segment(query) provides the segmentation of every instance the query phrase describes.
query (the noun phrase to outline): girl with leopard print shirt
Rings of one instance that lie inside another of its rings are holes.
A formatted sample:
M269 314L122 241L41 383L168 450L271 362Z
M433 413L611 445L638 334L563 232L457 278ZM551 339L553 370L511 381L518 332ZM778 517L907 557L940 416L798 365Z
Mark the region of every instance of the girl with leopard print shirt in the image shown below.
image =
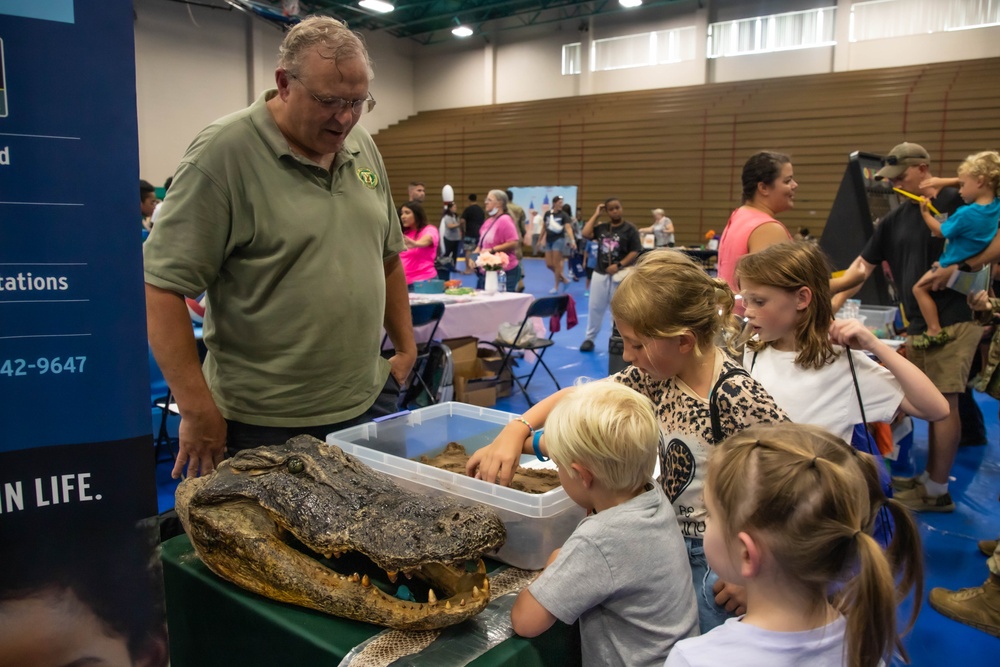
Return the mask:
M719 625L733 612L742 612L742 590L719 582L705 560L702 544L707 512L702 494L709 452L726 438L752 425L788 421L769 394L715 344L725 331L730 340L737 330L732 311L734 296L724 281L711 278L687 256L674 250L657 250L643 254L630 275L623 279L611 301L612 312L625 346L623 356L630 366L607 380L627 385L652 400L663 435L659 454L660 474L658 480L673 505L687 548L699 606L699 617L702 634ZM523 450L554 406L575 388L570 387L550 396L507 425L494 442L474 453L468 464L468 474L508 485Z

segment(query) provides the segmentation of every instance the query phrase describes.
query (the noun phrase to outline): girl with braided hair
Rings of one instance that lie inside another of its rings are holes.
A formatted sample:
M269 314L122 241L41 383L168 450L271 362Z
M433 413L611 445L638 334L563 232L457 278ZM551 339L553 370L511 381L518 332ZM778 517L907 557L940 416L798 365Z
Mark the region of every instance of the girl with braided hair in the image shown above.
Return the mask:
M895 649L907 661L896 624L896 605L914 589L916 598L907 630L916 618L922 594L923 580L919 532L910 514L901 504L883 496L875 459L846 445L841 439L817 427L790 423L748 428L716 448L710 460L705 493L709 514L704 550L710 564L723 578L746 588L747 612L704 635L677 643L666 661L666 667L730 664L764 664L774 667L805 665L813 667L872 667L890 663ZM872 536L875 514L883 506L892 513L896 527L893 542L885 551Z

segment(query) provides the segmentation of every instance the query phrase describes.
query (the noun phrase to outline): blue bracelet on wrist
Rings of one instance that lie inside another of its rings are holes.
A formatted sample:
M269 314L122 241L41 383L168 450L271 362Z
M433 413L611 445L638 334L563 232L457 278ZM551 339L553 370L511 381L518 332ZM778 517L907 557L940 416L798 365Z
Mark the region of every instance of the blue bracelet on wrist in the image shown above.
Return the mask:
M545 462L549 461L550 459L546 457L541 453L540 446L540 440L545 428L540 428L535 430L532 442L535 455L540 461Z

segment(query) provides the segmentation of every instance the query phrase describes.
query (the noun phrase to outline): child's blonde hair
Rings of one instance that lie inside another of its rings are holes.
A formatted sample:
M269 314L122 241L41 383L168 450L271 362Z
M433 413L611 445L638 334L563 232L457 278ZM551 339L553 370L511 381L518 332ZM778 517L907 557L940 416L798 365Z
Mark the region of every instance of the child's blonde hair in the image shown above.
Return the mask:
M795 339L798 352L795 362L798 366L808 369L819 369L830 363L836 355L829 338L829 331L833 316L829 283L831 271L826 255L817 245L803 241L797 241L773 245L753 254L746 255L739 260L735 272L737 282L747 280L762 285L793 292L803 287L808 287L812 293L811 302L801 313L795 327ZM762 349L769 344L751 340L746 344L753 350Z
M691 331L697 342L695 353L699 355L715 345L720 331L727 331L726 341L731 341L738 332L733 316L734 295L725 281L709 277L702 267L680 251L660 249L643 254L630 274L623 279L611 300L611 311L615 320L629 323L637 335L649 338L671 338Z
M1000 196L1000 155L995 151L985 151L968 156L957 170L959 175L966 175L978 178L983 178L987 186L991 188L995 196Z
M582 464L607 488L613 491L626 491L640 488L652 478L659 444L660 430L651 401L635 390L608 380L578 385L574 391L559 402L546 419L545 437L549 456L574 479L578 474L569 467L574 463Z
M847 664L853 667L890 663L893 646L907 659L896 628L896 606L912 587L916 589L914 607L907 630L914 624L922 598L923 578L919 532L909 512L895 500L886 499L881 490L877 462L819 427L797 424L750 427L721 444L710 458L705 486L717 509L711 520L719 522L724 539L730 543L739 532L746 532L767 547L781 573L814 595L818 610L825 604L834 583L843 582L832 602L847 619ZM880 507L887 506L895 521L895 535L886 553L870 534Z

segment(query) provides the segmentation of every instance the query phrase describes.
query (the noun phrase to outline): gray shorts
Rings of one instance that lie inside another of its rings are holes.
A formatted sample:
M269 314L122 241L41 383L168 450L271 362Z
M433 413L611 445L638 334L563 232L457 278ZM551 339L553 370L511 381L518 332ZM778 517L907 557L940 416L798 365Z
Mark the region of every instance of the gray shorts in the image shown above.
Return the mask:
M565 239L564 237L560 237L553 239L546 237L545 251L554 251L562 253L566 246Z

